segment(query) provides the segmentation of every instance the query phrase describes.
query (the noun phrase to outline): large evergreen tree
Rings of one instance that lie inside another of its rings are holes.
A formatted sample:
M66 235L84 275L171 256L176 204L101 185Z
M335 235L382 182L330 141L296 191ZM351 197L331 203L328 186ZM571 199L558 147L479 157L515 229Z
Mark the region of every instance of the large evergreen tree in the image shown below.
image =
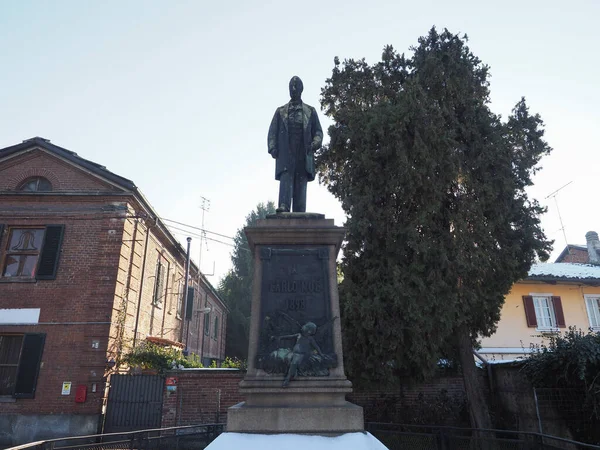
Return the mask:
M252 257L244 231L245 227L254 225L259 219L263 219L269 214L275 214L275 206L273 202L267 203L259 203L256 208L247 215L245 225L237 231L234 240L234 248L231 257L233 267L221 281L218 288L219 295L223 298L229 309L227 324L226 345L225 352L227 356L247 359L251 308L252 286L252 279L254 266Z
M547 259L550 245L539 224L543 209L525 193L540 158L551 150L544 141L541 118L530 114L523 98L506 122L489 110L489 68L470 52L465 38L446 31L439 33L433 27L427 36L420 38L410 57L398 54L390 45L384 49L381 61L371 66L363 60L336 60L333 72L322 91L321 106L334 123L329 129L330 143L317 154L320 178L339 200L347 215L347 241L344 246L343 281L340 287L346 363L353 376L380 382L400 373L419 378L430 375L450 346L458 350L475 427L490 427L489 415L480 395L471 348L477 337L493 334L505 297L514 282L525 276L535 258Z

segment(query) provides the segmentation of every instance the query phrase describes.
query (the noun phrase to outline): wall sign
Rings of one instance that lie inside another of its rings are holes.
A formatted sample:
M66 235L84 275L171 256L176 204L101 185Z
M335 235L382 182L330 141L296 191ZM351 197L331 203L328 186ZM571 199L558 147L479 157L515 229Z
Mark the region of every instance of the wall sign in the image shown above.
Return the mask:
M70 395L71 391L72 382L68 381L69 382L63 382L62 385L62 395Z

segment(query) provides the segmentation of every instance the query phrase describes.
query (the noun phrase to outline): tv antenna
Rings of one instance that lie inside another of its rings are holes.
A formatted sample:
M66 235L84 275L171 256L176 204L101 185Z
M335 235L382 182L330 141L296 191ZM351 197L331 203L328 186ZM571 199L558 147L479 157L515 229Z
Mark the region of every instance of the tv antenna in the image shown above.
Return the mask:
M552 198L554 199L557 210L559 221L561 227L558 231L562 231L568 253L570 254L570 250L567 238L565 229L557 200L557 196L560 191L572 183L574 181L569 181L569 182L551 193L544 199Z
M200 242L199 257L198 265L199 271L199 279L201 274L201 267L202 255L203 243L205 244L208 252L208 242L206 238L205 223L205 213L210 211L210 203L211 203L209 199L203 196L200 196L201 202L200 208L202 211L201 236ZM214 275L214 265L212 274L204 274L207 276Z

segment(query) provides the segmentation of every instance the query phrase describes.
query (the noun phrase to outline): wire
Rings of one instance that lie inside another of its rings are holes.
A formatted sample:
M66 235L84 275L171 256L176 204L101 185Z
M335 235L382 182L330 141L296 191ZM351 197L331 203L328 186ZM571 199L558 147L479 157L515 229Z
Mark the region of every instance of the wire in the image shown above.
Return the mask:
M212 241L235 248L236 246L237 245L225 242L215 239L204 236L198 234L192 233L187 230L169 225L170 230L171 229L177 230L179 231L173 233L176 234L183 235L187 236L194 237L201 239L203 238ZM248 249L243 249L246 250Z
M161 217L160 218L161 220L174 223L180 225L197 230L207 233L216 235L225 238L233 240L235 240L235 238L218 233L203 229L204 228L194 226L180 222L174 220Z

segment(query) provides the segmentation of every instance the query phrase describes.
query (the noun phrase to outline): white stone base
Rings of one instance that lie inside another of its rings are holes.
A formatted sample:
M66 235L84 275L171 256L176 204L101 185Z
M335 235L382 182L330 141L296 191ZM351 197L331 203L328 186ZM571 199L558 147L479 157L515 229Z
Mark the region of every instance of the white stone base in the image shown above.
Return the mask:
M229 450L234 449L255 450L276 449L280 450L304 448L312 450L388 450L385 446L371 434L366 432L362 432L348 433L333 437L312 435L294 434L259 434L239 433L225 432L218 437L205 449L210 450Z

